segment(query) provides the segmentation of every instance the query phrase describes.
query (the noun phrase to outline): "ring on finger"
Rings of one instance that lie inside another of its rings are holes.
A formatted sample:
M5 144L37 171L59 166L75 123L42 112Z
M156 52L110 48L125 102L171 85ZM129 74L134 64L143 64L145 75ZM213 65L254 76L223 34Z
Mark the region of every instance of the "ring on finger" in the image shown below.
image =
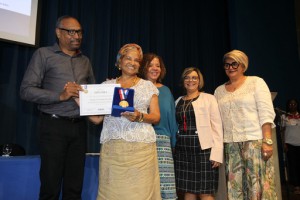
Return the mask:
M265 151L264 156L268 156L268 155Z

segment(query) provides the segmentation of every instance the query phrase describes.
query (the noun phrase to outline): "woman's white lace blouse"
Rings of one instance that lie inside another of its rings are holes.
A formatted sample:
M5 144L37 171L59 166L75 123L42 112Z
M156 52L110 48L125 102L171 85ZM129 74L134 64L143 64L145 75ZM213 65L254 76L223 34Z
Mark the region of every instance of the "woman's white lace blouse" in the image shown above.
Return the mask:
M255 76L248 76L242 86L233 92L228 92L225 87L225 84L218 87L215 91L215 95L217 99L219 106L223 123L224 131L224 143L235 142L241 142L251 140L255 140L262 139L262 125L266 123L272 123L272 128L275 127L274 121L275 115L271 97L271 94L267 85L263 79Z
M156 136L152 124L147 123L133 122L130 121L124 117L114 117L110 115L106 115L104 118L103 126L100 138L100 143L104 143L110 140L115 139L123 139L129 142L138 142L151 143L156 141ZM142 113L148 113L147 110L149 107L151 99L153 95L158 95L159 93L158 89L154 85L152 82L146 80L140 79L138 83L130 89L134 89L134 108ZM116 83L116 79L113 80L105 81L104 84L112 83Z

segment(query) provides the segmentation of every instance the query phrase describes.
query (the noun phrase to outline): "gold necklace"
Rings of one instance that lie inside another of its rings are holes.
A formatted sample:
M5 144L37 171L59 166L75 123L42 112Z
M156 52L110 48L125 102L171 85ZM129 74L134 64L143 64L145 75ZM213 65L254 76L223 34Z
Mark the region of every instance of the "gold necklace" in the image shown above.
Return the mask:
M135 76L132 82L132 84L127 88L129 88L133 87L136 83L137 79L137 76ZM120 83L121 85L120 80L121 76L116 79L116 83ZM125 80L125 82L126 82L126 81Z

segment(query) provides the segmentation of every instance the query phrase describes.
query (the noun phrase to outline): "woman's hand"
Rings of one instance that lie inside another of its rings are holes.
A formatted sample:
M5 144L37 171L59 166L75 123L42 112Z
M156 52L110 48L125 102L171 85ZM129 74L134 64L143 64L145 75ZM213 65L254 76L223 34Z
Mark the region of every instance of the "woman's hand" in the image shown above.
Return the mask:
M216 168L220 166L222 164L216 161L211 161L212 165L212 168Z
M263 160L266 161L273 155L273 144L268 144L264 142L263 141L261 149L262 157ZM263 138L267 138L271 139L272 137L272 132L271 123L266 123L262 125L262 132Z
M132 122L136 121L137 123L141 117L141 113L139 111L135 110L133 111L135 112L130 112L126 111L121 113L121 116L125 117L127 119Z
M266 161L273 155L273 146L271 145L265 144L267 143L262 143L262 150L261 148L262 158L265 162Z

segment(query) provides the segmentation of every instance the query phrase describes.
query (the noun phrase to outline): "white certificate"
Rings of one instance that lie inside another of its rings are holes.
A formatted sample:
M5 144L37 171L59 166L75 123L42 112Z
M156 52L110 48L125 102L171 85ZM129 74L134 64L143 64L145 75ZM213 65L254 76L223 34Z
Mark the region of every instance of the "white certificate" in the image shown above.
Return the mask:
M111 114L112 105L114 92L114 88L116 87L120 87L120 84L90 84L86 85L81 85L84 90L85 91L80 91L79 95L80 99L80 114L81 116L92 115L100 115Z

